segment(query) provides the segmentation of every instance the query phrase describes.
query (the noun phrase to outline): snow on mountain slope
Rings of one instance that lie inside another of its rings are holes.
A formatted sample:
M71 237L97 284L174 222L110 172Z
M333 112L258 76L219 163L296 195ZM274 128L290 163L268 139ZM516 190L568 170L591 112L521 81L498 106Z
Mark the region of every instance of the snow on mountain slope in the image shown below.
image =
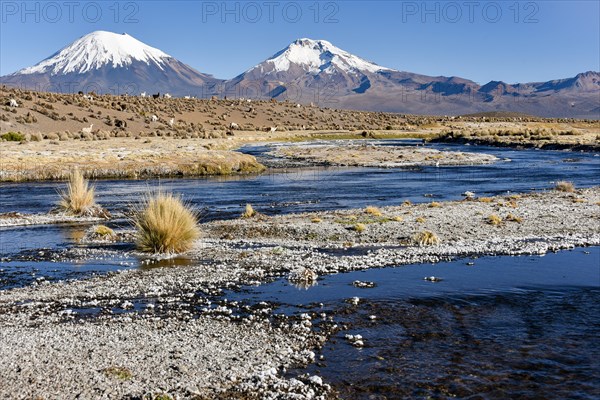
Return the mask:
M165 59L171 57L163 52L147 45L125 33L119 34L103 31L96 31L82 37L45 60L32 67L25 68L12 75L26 74L47 73L54 75L72 73L82 74L109 65L113 67L127 67L134 61L139 61L148 64L152 63L162 69Z
M275 73L288 71L293 64L301 67L308 73L331 72L336 68L348 73L355 71L364 72L392 71L391 69L380 66L345 51L324 40L315 40L304 38L295 41L286 48L279 52L269 59L251 69L260 68L262 73ZM265 64L272 66L272 70L266 71Z

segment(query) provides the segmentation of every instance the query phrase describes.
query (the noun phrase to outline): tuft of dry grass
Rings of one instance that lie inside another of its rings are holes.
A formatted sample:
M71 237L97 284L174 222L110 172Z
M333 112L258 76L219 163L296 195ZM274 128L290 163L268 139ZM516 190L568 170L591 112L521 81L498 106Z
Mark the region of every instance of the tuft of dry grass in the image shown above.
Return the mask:
M558 191L571 193L575 191L575 188L572 182L566 181L558 181L553 189Z
M248 203L246 205L244 213L242 213L241 217L244 218L251 218L257 215L256 211L253 209L252 205Z
M104 374L108 377L112 377L117 378L121 380L130 380L133 376L133 375L129 369L122 367L115 366L111 366L111 367L106 368L103 370Z
M437 202L431 202L429 205L430 208L436 208L441 207L441 203Z
M380 217L383 215L380 209L376 207L372 206L369 206L364 209L365 213L372 215L376 217Z
M114 231L110 228L104 225L98 225L94 227L93 231L95 235L102 237L112 237L115 235Z
M493 198L487 197L481 197L477 199L480 202L486 203L490 203L493 202Z
M311 220L311 222L316 223L318 223L322 222L322 219L318 217L313 217Z
M487 222L488 224L496 226L501 224L502 223L502 219L497 215L496 214L492 214L487 217Z
M397 222L401 222L403 221L403 217L401 216L396 216L392 218L392 220Z
M366 225L361 223L355 223L357 224L353 225L352 229L358 233L361 233L365 231L366 229Z
M412 205L412 202L410 200L406 200L401 204L404 206L408 206Z
M415 221L418 223L423 223L427 220L423 217L417 217Z
M83 216L92 214L95 207L95 188L89 185L89 182L77 168L70 173L66 191L59 192L60 197L59 208L65 212L70 214Z
M417 245L422 246L430 246L439 244L440 241L438 236L433 232L426 230L425 230L418 233L413 236L413 240Z
M516 216L510 213L505 217L505 221L508 221L520 223L524 220L522 219L524 218Z
M148 196L134 215L134 222L136 229L136 244L139 250L152 253L179 253L189 250L200 234L197 224L197 214L193 211L177 197L172 194L159 193L153 196Z
M515 200L511 200L505 205L508 207L514 208L518 208L518 205L516 201Z

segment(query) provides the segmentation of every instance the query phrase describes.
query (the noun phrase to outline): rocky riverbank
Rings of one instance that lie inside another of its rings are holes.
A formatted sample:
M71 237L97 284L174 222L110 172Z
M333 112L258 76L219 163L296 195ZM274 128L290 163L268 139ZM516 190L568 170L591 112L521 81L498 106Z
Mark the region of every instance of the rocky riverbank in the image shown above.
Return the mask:
M62 224L84 223L101 221L106 218L76 216L63 213L33 214L29 214L14 212L8 213L0 213L0 227L35 225Z
M600 151L600 132L599 128L582 131L571 129L560 131L541 129L533 130L522 127L513 126L509 129L493 129L489 126L485 129L480 125L477 130L469 130L462 127L458 130L447 131L429 140L433 143L446 143L471 144L489 146L519 148L535 148L547 150L564 150L596 152Z

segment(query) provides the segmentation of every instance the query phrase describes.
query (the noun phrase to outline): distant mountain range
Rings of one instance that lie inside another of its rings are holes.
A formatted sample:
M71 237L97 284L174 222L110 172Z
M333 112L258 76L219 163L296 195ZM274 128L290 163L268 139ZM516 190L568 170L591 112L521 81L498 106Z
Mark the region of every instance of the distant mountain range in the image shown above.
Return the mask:
M510 84L500 81L492 81L483 85L461 77L429 76L383 67L345 51L324 40L298 39L266 60L230 80L223 80L200 72L159 50L149 46L126 34L97 31L84 36L36 65L0 78L0 83L30 89L68 93L81 91L113 94L166 93L176 96L247 98L271 98L306 103L310 102L329 107L420 114L452 115L496 111L512 111L548 117L600 118L600 73L592 71L581 73L574 77L544 82Z

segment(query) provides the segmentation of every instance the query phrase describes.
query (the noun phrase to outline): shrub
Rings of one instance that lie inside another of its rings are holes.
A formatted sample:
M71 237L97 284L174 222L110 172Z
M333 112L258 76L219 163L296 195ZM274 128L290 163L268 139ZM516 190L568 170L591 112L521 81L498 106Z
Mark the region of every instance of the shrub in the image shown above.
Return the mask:
M560 181L558 182L557 182L554 188L555 190L563 192L567 192L571 193L575 191L575 188L572 182L566 181Z
M243 214L241 215L243 219L244 218L251 218L257 215L256 211L253 208L251 204L246 204L245 210Z
M381 217L382 215L382 214L379 208L373 206L369 206L364 209L365 213L372 215L376 217Z
M170 194L159 193L153 196L148 196L134 215L134 222L136 229L136 244L139 250L152 253L179 253L190 249L200 234L196 220L197 214L178 198Z
M84 178L82 173L77 168L70 173L69 180L67 187L67 190L59 193L61 198L59 204L59 208L65 212L70 214L83 216L92 214L95 208L95 190L93 186L89 186L88 181Z
M488 216L487 220L488 224L494 225L498 225L501 224L502 220L500 217L495 214L491 214L493 215Z
M25 136L19 132L9 132L0 136L0 138L6 141L15 141L19 142L25 140Z
M425 230L418 233L413 236L413 240L417 245L422 246L428 246L435 245L439 244L440 240L436 234L430 231L426 230Z

